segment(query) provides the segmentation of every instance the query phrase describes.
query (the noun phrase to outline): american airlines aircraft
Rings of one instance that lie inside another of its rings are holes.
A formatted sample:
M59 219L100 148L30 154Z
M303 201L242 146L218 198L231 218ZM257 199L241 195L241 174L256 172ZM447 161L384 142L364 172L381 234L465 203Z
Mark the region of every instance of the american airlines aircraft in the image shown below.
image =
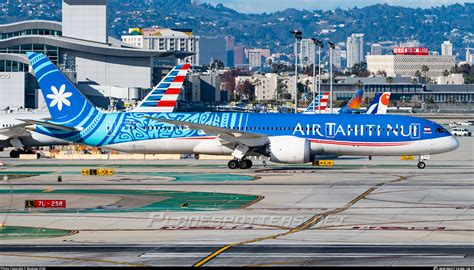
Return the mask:
M32 147L60 145L66 145L71 142L58 138L49 136L31 130L32 124L28 121L22 121L18 119L24 119L46 121L50 119L50 114L47 112L15 112L13 113L0 114L0 152L5 148L12 147L16 148L10 152L10 157L14 158L18 158L20 154L33 154L34 152L28 148ZM132 112L140 112L144 111L151 112L173 112L175 107L184 81L169 83L174 81L177 76L186 77L190 65L187 64L180 67L176 67L167 74L160 83L156 85L143 101L139 103L137 107L132 110Z
M27 53L28 57L35 73L51 114L52 121L29 121L36 124L36 132L72 142L107 148L130 153L167 153L232 155L236 158L228 162L228 166L232 169L238 168L245 169L252 167L252 162L246 157L256 155L269 157L271 161L279 163L306 163L311 161L316 154L328 155L383 156L417 155L419 159L418 168L426 168L423 160L428 159L430 154L438 154L451 151L459 147L459 143L444 127L431 121L415 117L391 115L343 114L285 114L227 113L165 113L133 112L105 113L98 110L78 91L45 55L38 53ZM183 76L177 76L170 84L184 80ZM149 107L154 104L150 101Z

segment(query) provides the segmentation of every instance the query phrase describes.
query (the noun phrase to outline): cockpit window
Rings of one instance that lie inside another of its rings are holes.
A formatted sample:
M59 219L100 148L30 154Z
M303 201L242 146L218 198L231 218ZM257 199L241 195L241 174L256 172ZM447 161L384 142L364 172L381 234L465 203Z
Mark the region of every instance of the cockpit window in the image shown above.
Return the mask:
M438 127L437 129L436 127L436 132L439 133L448 133L450 132L446 129L442 127Z

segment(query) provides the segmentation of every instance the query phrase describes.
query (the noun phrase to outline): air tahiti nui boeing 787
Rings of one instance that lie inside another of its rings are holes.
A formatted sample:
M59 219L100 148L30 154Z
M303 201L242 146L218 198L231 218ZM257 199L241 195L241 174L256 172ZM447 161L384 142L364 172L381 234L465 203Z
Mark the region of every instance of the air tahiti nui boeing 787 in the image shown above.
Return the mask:
M167 113L159 111L159 102L153 102L154 98L146 98L146 110L128 112L104 113L94 107L57 68L45 55L38 53L28 53L28 57L34 70L52 118L48 121L32 121L37 132L68 141L132 153L167 153L232 155L236 158L228 162L228 167L246 169L253 165L248 156L265 156L275 163L310 163L314 155L394 156L407 155L416 155L420 157L418 167L425 168L423 160L428 159L430 154L438 154L454 150L459 146L458 142L445 128L431 121L409 116L357 114L269 114L230 112L216 113L212 112L194 113ZM149 97L160 96L164 87L168 91L178 91L172 86L181 82L186 78L177 71L173 78L166 77L155 90L151 92Z

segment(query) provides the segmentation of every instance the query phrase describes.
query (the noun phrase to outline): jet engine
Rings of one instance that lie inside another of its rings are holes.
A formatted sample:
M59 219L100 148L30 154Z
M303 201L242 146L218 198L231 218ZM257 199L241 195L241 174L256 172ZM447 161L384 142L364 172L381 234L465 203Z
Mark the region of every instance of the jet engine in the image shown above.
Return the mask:
M269 144L267 150L270 157L270 161L279 163L298 164L307 163L311 161L311 145L310 141L305 139L292 136L277 136L273 137L269 137Z

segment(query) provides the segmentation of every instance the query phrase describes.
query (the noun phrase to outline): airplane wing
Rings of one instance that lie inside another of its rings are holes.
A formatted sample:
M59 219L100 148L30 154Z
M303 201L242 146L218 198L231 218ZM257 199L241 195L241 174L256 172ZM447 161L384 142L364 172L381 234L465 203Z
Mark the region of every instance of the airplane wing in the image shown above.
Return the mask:
M268 135L234 129L213 126L205 124L201 124L183 121L178 120L174 120L162 118L158 118L145 116L147 118L160 122L176 125L182 126L186 126L191 129L198 130L202 130L207 133L219 135L218 136L221 140L225 142L233 142L245 145L249 147L255 147L265 145L268 140Z
M24 128L29 125L31 124L23 123L22 124L18 124L10 127L0 129L0 140L6 140L15 138L19 137L28 136L31 134Z

